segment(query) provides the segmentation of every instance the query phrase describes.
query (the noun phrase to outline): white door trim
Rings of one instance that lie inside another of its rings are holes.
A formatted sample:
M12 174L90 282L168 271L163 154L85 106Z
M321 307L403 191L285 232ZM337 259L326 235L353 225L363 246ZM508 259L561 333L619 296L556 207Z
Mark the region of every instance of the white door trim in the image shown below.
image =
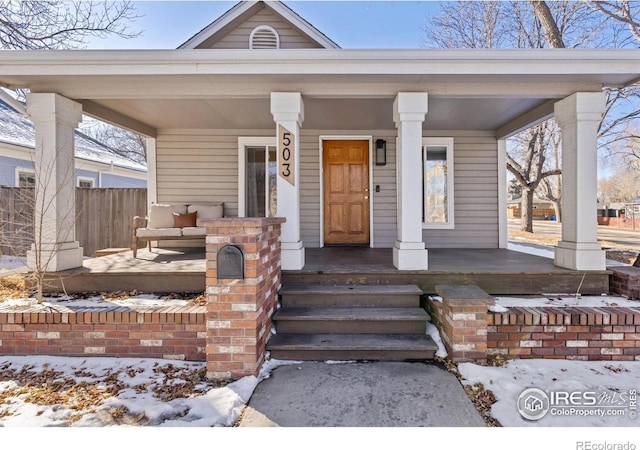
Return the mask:
M319 155L320 207L320 248L324 247L324 183L323 150L323 142L331 140L353 140L368 141L369 145L369 216L370 238L369 247L374 248L373 217L373 142L373 136L369 135L319 135Z
M276 136L266 137L242 137L238 137L238 217L246 217L246 148L248 146L276 146Z

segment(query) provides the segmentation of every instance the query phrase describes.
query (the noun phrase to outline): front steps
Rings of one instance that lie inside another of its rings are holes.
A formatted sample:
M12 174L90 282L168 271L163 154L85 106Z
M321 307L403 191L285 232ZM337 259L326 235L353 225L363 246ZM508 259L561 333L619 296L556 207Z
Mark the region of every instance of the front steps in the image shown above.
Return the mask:
M281 307L274 316L277 333L270 340L267 347L273 358L287 360L375 360L392 361L433 359L437 346L425 332L429 316L420 306L421 289L411 285L385 286L359 285L329 286L316 285L305 286L288 285L280 290Z

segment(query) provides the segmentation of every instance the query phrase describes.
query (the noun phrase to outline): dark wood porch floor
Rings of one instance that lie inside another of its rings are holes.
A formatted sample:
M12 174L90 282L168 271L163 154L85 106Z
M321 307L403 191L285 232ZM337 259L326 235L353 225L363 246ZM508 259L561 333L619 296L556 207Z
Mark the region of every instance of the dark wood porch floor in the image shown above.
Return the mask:
M551 259L503 249L429 249L429 271L399 271L392 266L392 249L350 248L307 248L306 253L306 265L301 271L283 271L283 283L298 284L416 284L426 293L434 293L436 284L475 284L493 295L529 295L545 293L570 293L597 294L609 292L608 272L576 272L554 266ZM140 250L136 259L128 252L84 260L84 267L63 272L49 278L48 290L72 292L134 290L145 292L204 292L206 263L204 250L200 248L187 249L164 249Z

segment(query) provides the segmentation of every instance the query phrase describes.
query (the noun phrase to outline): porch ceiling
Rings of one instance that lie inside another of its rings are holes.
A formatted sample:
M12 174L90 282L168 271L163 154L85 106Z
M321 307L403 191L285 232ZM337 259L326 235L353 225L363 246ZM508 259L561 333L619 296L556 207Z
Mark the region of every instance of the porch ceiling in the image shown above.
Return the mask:
M170 128L225 129L270 129L274 127L273 117L270 112L269 98L239 99L218 98L214 99L137 99L133 100L113 99L94 100L96 104L118 112L157 129ZM540 104L542 100L529 98L454 98L438 96L429 96L429 110L424 126L425 130L450 130L454 129L493 130ZM302 128L324 130L386 130L395 128L393 120L393 98L312 98L304 98L305 118Z

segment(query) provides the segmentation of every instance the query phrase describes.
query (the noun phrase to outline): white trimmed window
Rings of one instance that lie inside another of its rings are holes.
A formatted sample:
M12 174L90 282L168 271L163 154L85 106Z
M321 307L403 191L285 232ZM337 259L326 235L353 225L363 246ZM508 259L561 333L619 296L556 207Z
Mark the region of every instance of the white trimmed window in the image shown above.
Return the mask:
M95 180L94 178L86 177L78 177L77 180L77 187L84 188L93 188L95 185Z
M238 137L239 155L239 200L239 217L275 217L277 213L277 160L276 141L274 137Z
M423 162L423 200L422 204L423 228L428 229L454 229L454 186L453 147L453 138L423 138L422 158Z
M251 49L280 49L280 43L279 36L275 29L269 26L261 25L251 31L249 44Z
M21 187L34 188L36 185L35 172L30 170L21 169L17 169L16 174L16 186Z

